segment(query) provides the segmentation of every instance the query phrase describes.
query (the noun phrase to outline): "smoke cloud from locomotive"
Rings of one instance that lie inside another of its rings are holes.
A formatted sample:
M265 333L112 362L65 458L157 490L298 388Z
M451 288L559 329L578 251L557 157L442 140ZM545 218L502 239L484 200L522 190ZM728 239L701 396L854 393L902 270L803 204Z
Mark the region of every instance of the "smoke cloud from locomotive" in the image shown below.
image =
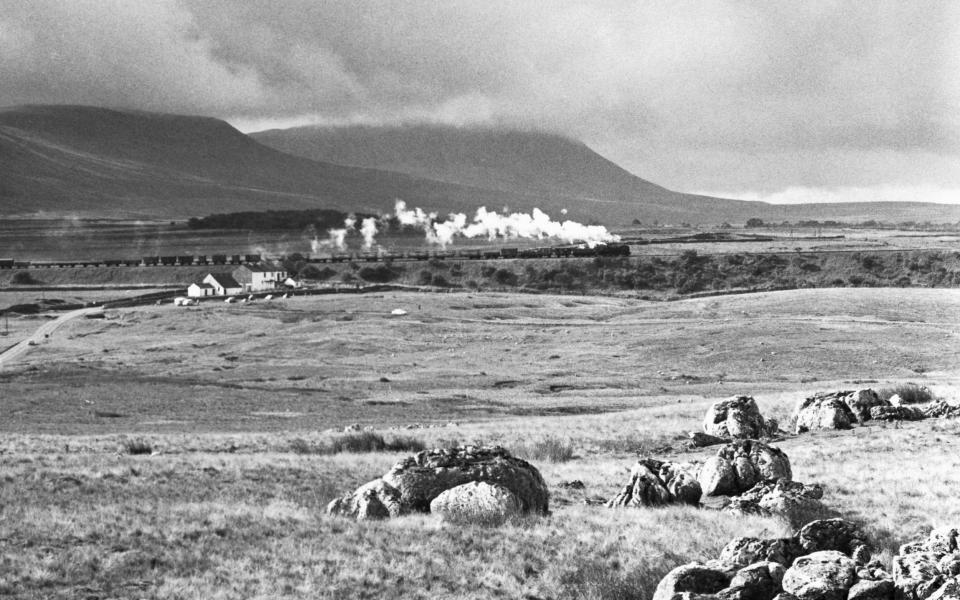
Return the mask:
M427 213L420 208L408 209L404 201L397 200L395 206L395 216L401 224L419 227L424 230L427 242L445 247L453 242L455 237L473 238L484 237L491 241L501 238L512 239L526 238L532 239L556 238L569 243L581 242L592 248L597 244L620 241L620 237L611 233L603 226L585 225L571 220L555 221L537 207L530 213L518 213L502 214L479 207L472 221L468 222L466 215L462 213L450 214L445 221L437 221L437 213Z

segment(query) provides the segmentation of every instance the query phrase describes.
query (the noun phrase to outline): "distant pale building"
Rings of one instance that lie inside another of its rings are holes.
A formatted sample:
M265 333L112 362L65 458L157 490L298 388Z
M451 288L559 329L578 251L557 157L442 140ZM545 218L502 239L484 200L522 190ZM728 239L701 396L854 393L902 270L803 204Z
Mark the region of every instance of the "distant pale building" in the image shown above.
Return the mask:
M253 292L274 290L281 286L287 277L287 273L283 268L267 263L261 263L257 264L245 264L233 270L232 275L235 280L240 284L245 292Z

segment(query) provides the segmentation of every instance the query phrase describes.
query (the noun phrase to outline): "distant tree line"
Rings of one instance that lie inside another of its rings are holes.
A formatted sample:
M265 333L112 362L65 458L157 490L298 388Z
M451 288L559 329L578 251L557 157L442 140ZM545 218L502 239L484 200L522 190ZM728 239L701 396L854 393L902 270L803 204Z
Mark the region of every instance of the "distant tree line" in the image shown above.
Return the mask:
M786 221L778 222L765 222L759 218L749 218L745 224L745 228L792 228L796 227L803 228L838 228L898 230L933 231L960 231L960 223L933 223L929 221L920 222L912 221L905 221L897 223L888 223L876 220L869 220L857 223L844 222L833 220L803 220L795 222Z

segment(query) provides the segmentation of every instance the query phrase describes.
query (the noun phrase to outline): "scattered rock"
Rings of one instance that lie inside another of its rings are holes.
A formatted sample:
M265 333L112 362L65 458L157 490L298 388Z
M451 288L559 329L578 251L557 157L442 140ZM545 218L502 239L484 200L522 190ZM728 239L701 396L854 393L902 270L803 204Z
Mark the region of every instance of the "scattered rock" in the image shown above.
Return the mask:
M515 494L501 485L473 481L444 491L430 502L430 512L438 515L445 521L453 523L481 523L493 525L502 523L521 512L520 503Z
M690 438L690 445L695 448L704 447L728 443L730 440L727 438L720 437L701 432L694 432L692 431L687 434Z
M735 396L727 399L717 401L711 405L706 414L703 426L705 432L710 435L723 438L756 439L766 434L766 424L754 399L749 396Z
M724 589L730 583L730 576L721 571L693 563L677 567L668 573L658 585L652 600L672 600L683 593L700 594L714 594Z
M851 557L861 546L865 546L864 536L859 527L853 523L839 518L814 521L803 526L797 534L798 541L806 553L828 550L840 551ZM867 564L865 559L862 564Z
M750 565L739 570L731 580L728 587L717 594L722 600L771 600L782 591L782 580L786 570L783 564L773 561L762 561Z
M348 425L344 427L342 431L346 433L353 432L360 432L362 429L361 425L354 423L355 424Z
M785 480L780 480L774 483L761 483L738 497L731 498L724 510L740 514L755 514L767 516L781 516L793 525L797 526L806 523L810 516L816 516L826 511L820 499L823 493L819 485L808 486L802 483Z
M773 482L783 479L790 480L792 476L789 460L785 453L776 448L755 440L741 440L727 445L720 449L715 457L708 458L700 469L697 476L704 494L709 496L728 495L737 495L748 490L759 483Z
M801 433L814 429L850 429L856 417L843 398L850 392L836 392L834 393L818 393L801 401L795 411L795 433Z
M929 598L940 600L960 598L960 589L957 576L960 571L960 543L957 529L948 527L933 530L926 539L904 544L893 561L893 578L896 598L904 600L925 600Z
M920 409L908 406L877 406L870 409L870 417L875 420L894 421L906 420L909 421L921 420L925 418L924 414Z
M398 462L382 478L366 484L353 493L331 502L327 508L327 513L355 517L360 515L360 500L369 488L375 491L375 496L388 510L391 517L412 512L429 512L432 501L447 490L471 482L484 482L497 485L510 491L516 498L522 513L548 514L549 490L538 470L528 462L514 457L503 448L467 446L453 449L436 449L422 452Z
M784 591L795 596L801 600L846 600L849 591L856 581L856 570L854 562L839 551L820 551L797 558L783 576L782 586Z
M889 406L890 403L880 398L874 390L868 388L847 392L838 392L838 394L843 394L842 398L860 423L865 422L871 418L871 409L875 407L885 406Z
M892 600L894 596L894 585L892 581L888 579L874 580L862 579L855 584L849 589L847 600Z
M558 484L558 487L577 490L584 490L585 486L582 481L578 480L572 480L570 481L563 481Z
M795 558L803 554L803 549L794 538L781 538L767 539L747 537L738 537L730 541L721 551L718 560L723 563L742 568L754 563L765 561L777 562L783 565L790 565Z
M397 516L404 514L399 491L379 478L365 484L349 495L331 501L327 506L326 510L327 514L344 516L360 520L370 520Z
M692 466L659 461L652 458L646 458L641 460L632 468L628 484L613 498L607 503L607 507L630 507L661 506L671 504L685 504L698 505L702 494L700 484L692 471Z
M921 409L925 417L932 418L953 418L960 417L960 406L955 406L950 404L943 400L938 400L929 404Z

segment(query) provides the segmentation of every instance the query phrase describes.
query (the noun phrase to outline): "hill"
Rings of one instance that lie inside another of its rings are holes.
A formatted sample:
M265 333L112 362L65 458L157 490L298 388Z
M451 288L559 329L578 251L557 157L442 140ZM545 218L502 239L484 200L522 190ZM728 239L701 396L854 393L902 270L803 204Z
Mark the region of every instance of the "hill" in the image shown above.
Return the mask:
M0 205L4 214L44 212L80 214L86 216L132 216L187 217L227 211L278 208L332 208L373 212L391 209L397 197L426 206L442 206L464 211L485 203L495 205L516 200L511 195L422 179L399 173L335 165L288 155L266 147L218 119L74 106L27 106L0 110Z
M332 163L395 171L446 182L542 197L542 205L555 210L575 207L589 201L596 217L605 222L629 223L635 218L645 221L706 223L743 222L754 216L771 221L817 219L836 219L855 223L872 219L888 222L915 221L952 222L960 219L960 207L917 202L895 202L776 205L714 198L671 191L634 175L599 154L580 141L551 133L484 128L461 128L450 126L420 124L395 126L304 127L251 133L252 138L283 152Z

